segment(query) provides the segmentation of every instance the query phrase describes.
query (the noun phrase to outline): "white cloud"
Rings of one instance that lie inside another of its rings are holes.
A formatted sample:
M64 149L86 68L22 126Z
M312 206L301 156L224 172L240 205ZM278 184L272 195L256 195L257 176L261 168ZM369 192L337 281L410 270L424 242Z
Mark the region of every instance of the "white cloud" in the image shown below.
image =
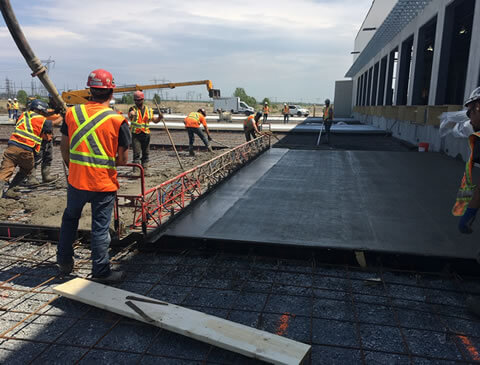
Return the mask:
M201 2L190 0L104 0L100 1L56 0L38 0L32 5L19 0L11 2L27 37L40 59L50 56L57 61L53 74L60 84L82 85L90 69L103 67L111 69L118 83L150 82L154 77L180 81L210 78L224 89L224 93L230 94L236 86L241 86L256 97L275 96L292 100L301 98L313 100L326 94L333 95L333 80L342 78L352 61L350 53L357 30L369 8L371 0L349 0L327 1L298 0L294 2L283 0L249 0L237 1L205 0ZM19 66L22 60L4 25L0 24L0 46L4 51L0 60L0 70ZM28 75L7 75L20 80L27 80Z

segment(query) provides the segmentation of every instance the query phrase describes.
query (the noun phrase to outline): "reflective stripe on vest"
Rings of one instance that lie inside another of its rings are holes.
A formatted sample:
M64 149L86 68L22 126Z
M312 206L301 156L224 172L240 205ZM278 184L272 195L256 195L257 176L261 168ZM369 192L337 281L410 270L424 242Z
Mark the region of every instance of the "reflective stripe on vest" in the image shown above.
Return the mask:
M38 152L40 148L42 142L42 138L38 135L35 132L31 122L32 118L37 118L39 117L43 118L41 115L30 112L25 112L19 120L16 125L14 133L12 135L12 139L17 143L19 143L34 149ZM44 118L42 124L39 129L39 134L41 133L45 120ZM14 138L18 136L20 139ZM25 139L26 141L21 140Z
M188 116L184 119L191 119L195 120L197 124L196 128L200 127L201 122L200 121L200 113L198 112L192 112L188 114Z
M100 111L90 117L89 118L84 105L78 105L71 109L77 128L70 138L70 163L99 168L116 169L115 158L107 155L95 132L95 130L108 120L113 115L119 115L110 109ZM87 145L89 152L75 151L82 142Z
M151 109L146 106L145 107L145 113L142 117L142 115L141 111L136 105L133 107L136 112L137 116L137 120L131 122L131 126L133 133L137 133L140 131L145 133L149 133L150 131L148 127L148 125L149 121L153 119L153 109ZM147 120L145 120L145 117L147 117Z
M473 197L476 187L473 183L472 178L473 160L474 146L477 138L478 138L477 143L480 143L480 132L476 132L469 136L469 142L471 150L470 156L466 164L465 171L459 190L458 190L455 204L452 210L452 214L455 216L463 216L469 204Z

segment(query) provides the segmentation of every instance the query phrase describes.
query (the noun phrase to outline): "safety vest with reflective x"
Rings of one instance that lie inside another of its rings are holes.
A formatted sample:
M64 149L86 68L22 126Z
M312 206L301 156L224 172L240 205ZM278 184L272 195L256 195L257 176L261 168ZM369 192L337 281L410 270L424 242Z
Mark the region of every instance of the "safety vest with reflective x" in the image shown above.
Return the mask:
M89 117L85 109L85 105L77 105L72 110L72 115L76 124L76 128L70 139L70 163L97 168L116 169L115 156L116 151L112 154L107 154L95 130L99 128L113 116L119 117L118 114L109 108L103 109Z
M466 164L465 173L462 179L460 188L457 193L457 196L455 204L452 210L452 214L455 216L463 216L469 204L473 197L474 192L477 186L473 184L472 178L472 174L474 154L474 147L475 143L480 143L480 132L476 132L469 136L469 142L471 150L471 154L469 159Z
M11 136L10 140L15 141L15 142L26 146L38 152L40 151L41 144L43 139L40 137L46 118L41 115L37 114L33 112L29 111L22 114L18 121L16 125L15 130Z
M136 120L131 122L132 133L136 134L143 133L149 134L150 130L148 126L150 121L153 120L153 110L145 105L145 110L143 116L142 114L142 110L140 109L135 105L133 109L136 113Z

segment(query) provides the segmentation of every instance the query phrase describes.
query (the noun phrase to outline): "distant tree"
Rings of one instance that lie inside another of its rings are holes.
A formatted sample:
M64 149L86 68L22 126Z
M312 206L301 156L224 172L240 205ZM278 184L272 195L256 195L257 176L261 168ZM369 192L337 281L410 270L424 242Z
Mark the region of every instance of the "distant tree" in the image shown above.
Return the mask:
M124 94L121 99L121 103L124 104L133 104L134 102L133 93L128 93L130 94Z
M155 92L153 99L154 104L155 102L159 104L160 104L161 100L160 96L156 93Z
M244 89L244 88L237 87L235 90L234 95L232 96L238 97L243 101L249 105L253 107L257 106L257 102L255 98L248 95L246 93Z
M17 93L17 98L20 103L26 106L26 105L28 101L28 94L23 90L19 90Z
M262 103L260 104L264 105L266 101L270 107L271 103L269 99L270 98L265 97L262 101Z

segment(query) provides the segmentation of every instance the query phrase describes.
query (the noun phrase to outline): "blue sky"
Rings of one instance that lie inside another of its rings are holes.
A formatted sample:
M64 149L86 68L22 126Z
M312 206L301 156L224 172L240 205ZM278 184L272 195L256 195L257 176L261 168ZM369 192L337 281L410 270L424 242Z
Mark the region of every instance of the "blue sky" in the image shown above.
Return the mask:
M53 58L56 66L49 73L59 89L67 88L84 88L88 73L95 68L105 68L112 72L117 84L148 84L163 79L174 82L211 79L215 87L221 89L223 96L231 95L236 87L243 87L248 94L260 99L266 97L279 101L300 101L317 102L333 97L335 80L343 79L352 62L351 52L356 34L373 0L298 0L294 2L282 0L251 0L235 1L205 0L160 0L114 1L42 0L32 1L10 0L30 44L40 59ZM6 77L14 81L17 89L21 83L28 92L31 81L30 72L1 18L0 23L0 88L4 87ZM185 98L187 91L207 97L203 87L181 88L168 92L169 97Z

